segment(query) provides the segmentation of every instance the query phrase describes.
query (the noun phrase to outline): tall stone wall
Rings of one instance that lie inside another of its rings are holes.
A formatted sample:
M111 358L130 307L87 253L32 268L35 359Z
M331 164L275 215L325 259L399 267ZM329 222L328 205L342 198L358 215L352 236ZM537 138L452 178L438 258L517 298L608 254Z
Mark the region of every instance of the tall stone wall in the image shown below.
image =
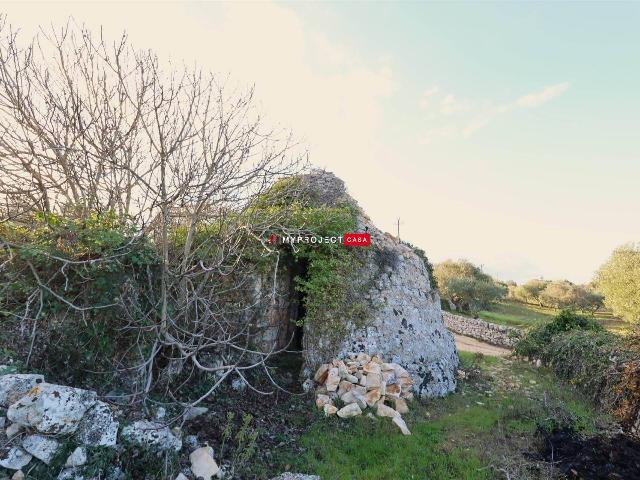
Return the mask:
M379 301L378 306L372 310L371 319L365 327L353 328L341 346L341 356L353 352L361 352L380 355L386 361L400 364L412 375L415 394L423 397L442 396L454 390L456 385L455 374L459 361L453 337L444 325L438 292L430 284L427 270L422 260L408 247L389 235L370 226L369 230L372 234L372 246L365 266L361 275L374 280L367 296Z
M512 348L515 344L521 335L521 330L517 328L490 323L479 319L475 319L453 314L449 312L443 311L443 315L444 323L449 330L456 333L478 339L497 346Z

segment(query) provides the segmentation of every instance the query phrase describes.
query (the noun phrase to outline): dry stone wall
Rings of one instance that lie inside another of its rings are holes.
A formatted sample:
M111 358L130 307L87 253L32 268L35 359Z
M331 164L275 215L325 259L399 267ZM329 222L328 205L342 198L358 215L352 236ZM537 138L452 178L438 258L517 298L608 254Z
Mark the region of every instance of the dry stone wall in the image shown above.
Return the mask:
M331 356L327 356L327 339L323 337L322 331L314 331L313 325L305 325L305 359L309 368L315 368L335 357L346 359L352 352L379 356L406 369L413 380L414 393L421 397L443 396L456 388L455 374L459 361L453 337L444 325L438 292L431 285L426 267L422 259L409 247L376 227L360 208L358 218L358 231L367 232L371 235L371 247L367 248L363 266L353 274L353 278L367 286L362 298L372 305L368 320L365 325L356 325L345 319L348 332ZM306 178L307 183L329 205L345 198L356 204L348 195L342 180L327 172L317 172Z
M471 337L498 346L509 348L513 347L522 333L520 329L512 327L490 323L479 319L475 319L458 315L443 311L443 315L444 323L449 330L455 333Z
M361 297L353 300L371 307L365 324L344 317L338 312L334 313L344 325L345 334L336 340L333 332L322 325L304 323L302 340L305 365L303 376L309 378L319 366L336 358L345 359L351 353L377 355L401 366L411 375L415 395L423 397L442 396L454 390L456 386L455 374L459 361L453 337L444 325L438 292L430 283L428 271L422 259L409 247L375 226L353 198L348 195L344 182L330 172L316 171L302 177L303 188L317 204L331 207L346 202L357 208L357 231L371 234L371 247L365 247L363 263L349 277L362 287ZM263 333L259 343L266 350L280 347L284 332L292 333L288 325L297 318L292 317L296 304L295 293L290 281L295 272L286 271L296 266L282 265L276 284L276 298L272 300L270 294L274 284L271 278L256 283L256 298L269 299L269 304L257 302L256 324ZM350 232L334 232L338 235Z

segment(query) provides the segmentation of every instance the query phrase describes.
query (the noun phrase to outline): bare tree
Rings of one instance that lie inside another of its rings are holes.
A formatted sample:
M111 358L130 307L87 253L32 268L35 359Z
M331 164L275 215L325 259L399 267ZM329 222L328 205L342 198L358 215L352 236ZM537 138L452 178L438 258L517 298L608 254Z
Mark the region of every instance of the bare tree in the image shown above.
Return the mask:
M286 209L256 209L257 202L276 180L297 173L306 166L306 156L292 140L290 133L266 128L254 107L252 90L233 89L228 78L221 78L197 68L177 68L161 62L152 52L134 50L124 36L112 44L71 23L58 30L44 31L23 47L16 33L3 22L0 46L0 199L4 207L1 222L27 221L34 212L80 218L99 212L114 212L137 232L120 251L88 259L42 251L57 267L44 273L30 265L23 270L36 281L19 315L23 323L30 323L31 348L42 316L43 296L52 297L65 307L65 315L82 320L91 312L106 311L122 320L121 330L138 339L114 363L114 370L138 372L140 381L132 395L141 399L160 382L173 394L170 371L184 373L210 372L219 380L202 397L209 395L228 375L237 375L248 382L245 371L260 368L269 376L264 360L275 353L273 348L258 349L251 314L260 298L255 295L256 256L273 257L271 275L277 275L277 253L266 241L268 232L285 228ZM69 298L60 284L70 268L79 269L102 262L112 262L142 238L151 240L158 257L157 267L146 272L148 288L123 287L112 303L98 304L91 298ZM0 238L5 268L25 246L8 238Z

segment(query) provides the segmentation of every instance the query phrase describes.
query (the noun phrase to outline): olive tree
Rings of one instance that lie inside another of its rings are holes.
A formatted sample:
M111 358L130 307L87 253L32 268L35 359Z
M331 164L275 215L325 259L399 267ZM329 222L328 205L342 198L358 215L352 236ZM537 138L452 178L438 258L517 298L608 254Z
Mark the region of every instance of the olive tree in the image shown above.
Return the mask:
M452 303L456 309L469 312L478 312L506 295L506 288L494 281L492 277L486 274L478 267L466 260L455 261L447 260L434 266L434 274L442 297Z
M615 249L608 260L601 266L596 275L595 282L598 291L604 295L605 305L612 310L614 314L630 322L636 323L640 321L640 246L636 244L626 244Z

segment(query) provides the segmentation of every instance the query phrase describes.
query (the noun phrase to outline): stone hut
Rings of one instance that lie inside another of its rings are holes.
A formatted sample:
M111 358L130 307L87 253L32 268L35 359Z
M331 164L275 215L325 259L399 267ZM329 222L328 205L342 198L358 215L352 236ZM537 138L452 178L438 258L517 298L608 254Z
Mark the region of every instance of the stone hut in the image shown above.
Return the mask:
M412 375L415 394L424 397L443 396L456 388L455 374L459 361L453 337L444 325L438 292L431 284L426 266L421 258L408 246L398 241L395 237L376 228L362 210L358 208L358 231L371 234L371 247L366 247L365 260L352 277L367 286L362 295L371 306L366 325L357 325L346 318L346 334L339 342L331 341L323 330L313 325L295 326L295 320L299 319L302 300L295 290L293 279L296 275L304 275L303 266L292 264L280 269L277 278L276 299L260 310L257 322L263 329L262 336L263 342L273 347L283 346L294 335L293 347L302 348L305 368L304 376L308 377L317 366L336 357L344 357L350 353L379 354L385 361L399 363ZM331 206L345 199L357 205L347 192L343 181L331 173L323 171L316 171L302 177L302 184L320 204ZM273 278L266 278L256 284L257 294L273 287Z

